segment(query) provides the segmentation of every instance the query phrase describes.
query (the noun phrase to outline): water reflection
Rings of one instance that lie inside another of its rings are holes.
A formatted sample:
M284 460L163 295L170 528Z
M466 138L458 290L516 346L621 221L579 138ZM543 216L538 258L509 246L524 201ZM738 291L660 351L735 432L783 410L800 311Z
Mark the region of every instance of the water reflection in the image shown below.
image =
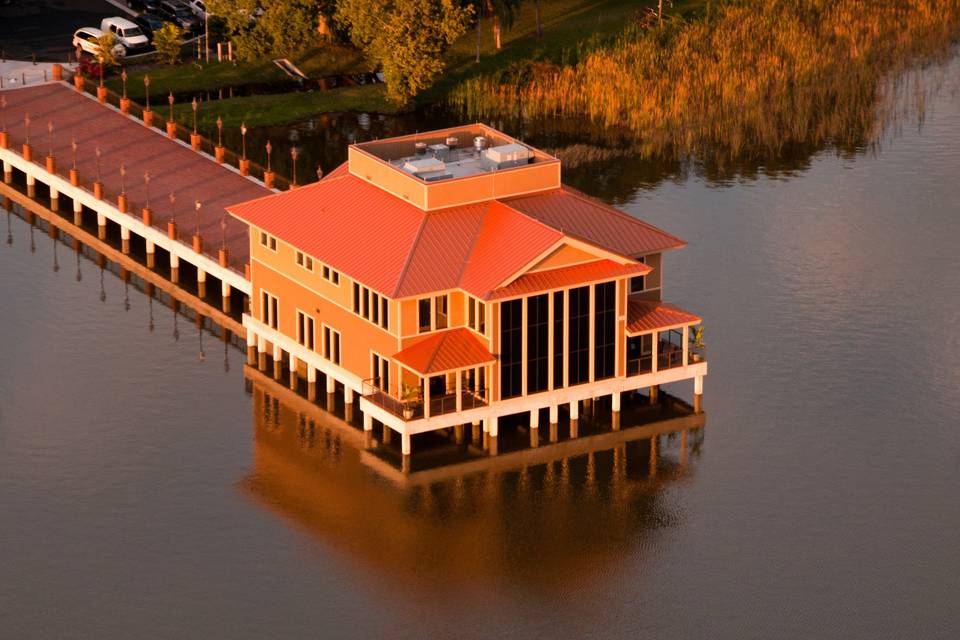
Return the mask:
M363 432L325 412L248 366L245 373L253 404L253 464L249 475L240 482L241 492L312 537L325 548L335 548L372 569L405 584L420 583L427 588L435 578L441 584L509 581L546 588L568 588L572 581L599 579L629 554L635 554L661 530L678 525L682 516L665 496L667 488L690 477L703 445L704 415L689 415L622 428L615 443L601 435L475 461L438 466L405 474L386 465L373 453Z

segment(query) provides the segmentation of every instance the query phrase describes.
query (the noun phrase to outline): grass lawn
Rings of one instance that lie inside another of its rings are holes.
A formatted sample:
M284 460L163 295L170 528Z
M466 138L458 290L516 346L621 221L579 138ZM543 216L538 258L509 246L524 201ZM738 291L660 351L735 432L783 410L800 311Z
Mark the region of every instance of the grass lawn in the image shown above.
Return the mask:
M153 100L162 100L169 92L182 93L213 91L223 87L284 82L291 81L271 60L254 62L222 63L212 62L208 65L200 66L193 63L185 63L173 66L161 65L150 67L132 67L128 72L127 91L130 98L138 102L143 100L145 93L143 77L148 74L150 78L150 94ZM331 45L312 49L292 61L309 77L320 77L365 71L369 68L361 53L351 48ZM104 81L110 89L117 92L121 91L121 79L115 76Z
M209 129L215 126L216 119L220 115L225 126L235 127L245 122L247 126L275 125L299 121L324 112L369 111L383 113L397 112L396 106L385 98L385 84L344 87L323 91L301 92L282 94L249 96L213 101L203 104L198 112L198 123L201 128ZM175 106L175 116L178 121L188 127L192 126L192 111L189 104Z

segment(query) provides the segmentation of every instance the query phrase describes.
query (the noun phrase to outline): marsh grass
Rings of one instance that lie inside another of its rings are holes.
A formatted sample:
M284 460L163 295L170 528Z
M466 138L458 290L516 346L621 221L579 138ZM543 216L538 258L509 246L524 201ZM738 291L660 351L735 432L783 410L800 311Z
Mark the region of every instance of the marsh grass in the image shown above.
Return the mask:
M830 144L842 149L856 147L876 138L891 110L882 101L891 92L888 77L910 64L944 55L960 31L960 0L764 0L714 4L701 16L688 21L674 19L661 26L636 20L612 43L586 52L576 63L521 62L504 71L466 79L451 92L450 103L472 118L567 116L590 118L594 123L631 135L636 152L683 158L695 157L712 161L776 156L794 147ZM923 91L912 92L922 100Z

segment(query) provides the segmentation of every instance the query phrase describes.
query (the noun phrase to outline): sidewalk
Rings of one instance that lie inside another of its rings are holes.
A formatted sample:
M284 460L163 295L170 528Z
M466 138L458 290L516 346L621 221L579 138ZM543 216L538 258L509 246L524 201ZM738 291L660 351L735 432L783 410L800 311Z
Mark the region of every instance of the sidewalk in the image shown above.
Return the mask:
M53 63L24 61L7 60L0 62L0 90L19 88L26 86L33 86L52 81L53 76L52 71ZM63 64L64 71L71 71L74 67Z

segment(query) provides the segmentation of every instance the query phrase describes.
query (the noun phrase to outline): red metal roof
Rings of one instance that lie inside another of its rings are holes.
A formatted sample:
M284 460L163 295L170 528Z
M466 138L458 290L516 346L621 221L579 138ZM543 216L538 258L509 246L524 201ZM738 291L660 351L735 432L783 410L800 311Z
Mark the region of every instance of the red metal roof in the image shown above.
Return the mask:
M626 331L627 335L636 335L672 327L700 323L703 319L672 304L659 301L639 300L630 299L628 303L628 314Z
M626 256L635 256L670 249L680 248L686 245L685 241L567 186L547 193L504 200L507 205L564 233Z
M567 267L527 273L505 286L491 292L490 299L499 299L525 295L531 293L623 277L648 274L653 269L646 264L633 262L622 264L606 259Z
M393 358L396 362L421 375L432 375L494 362L495 358L477 336L468 329L462 327L434 333L425 339L395 354Z

